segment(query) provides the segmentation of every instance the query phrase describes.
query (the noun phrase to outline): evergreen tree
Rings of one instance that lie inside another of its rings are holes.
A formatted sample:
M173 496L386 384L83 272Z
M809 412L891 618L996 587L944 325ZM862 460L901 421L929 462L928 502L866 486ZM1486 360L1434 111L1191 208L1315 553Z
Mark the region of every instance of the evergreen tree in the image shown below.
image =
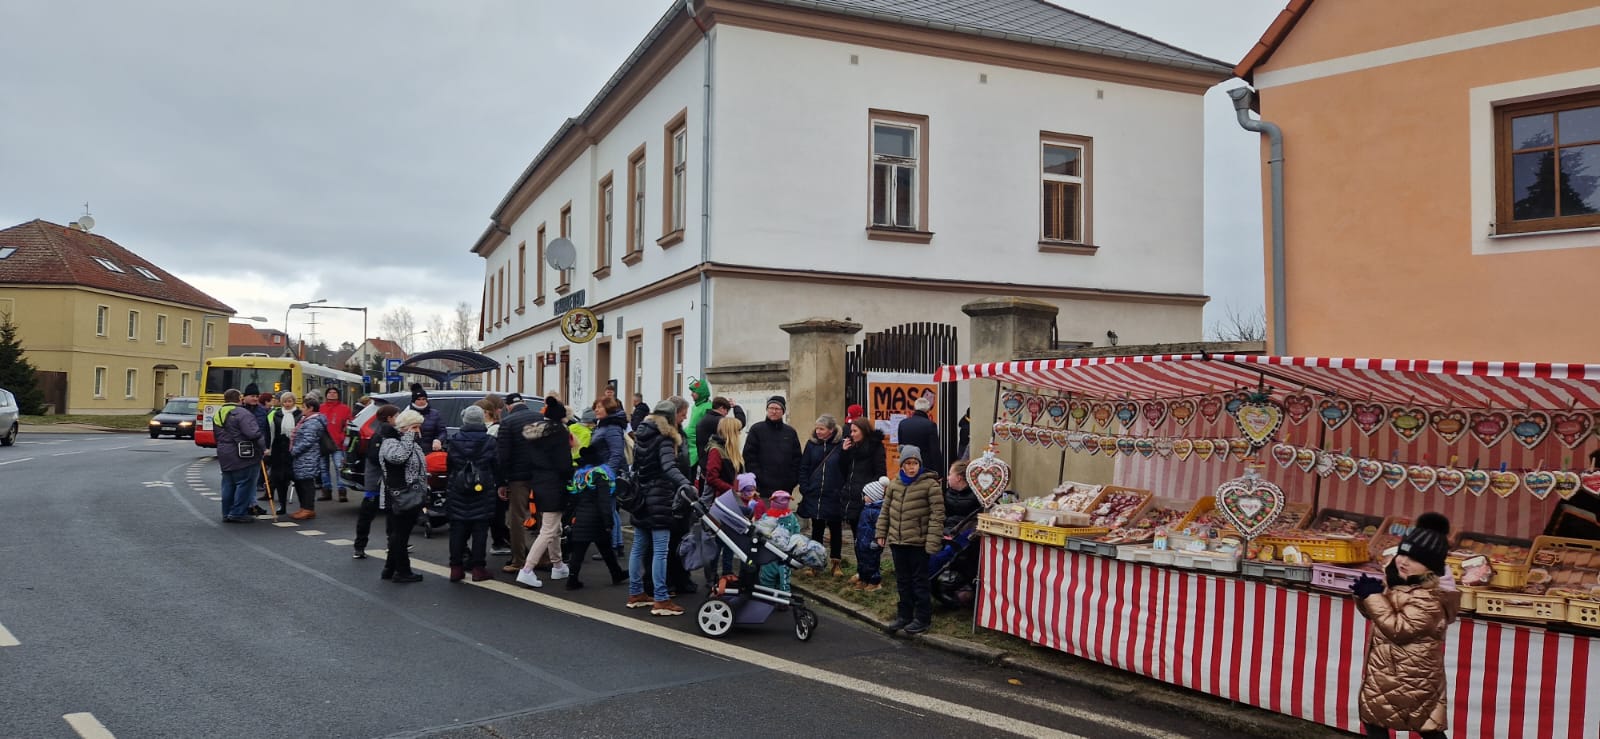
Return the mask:
M24 356L24 350L17 336L18 331L9 314L0 314L0 387L9 391L14 395L22 413L26 415L37 415L42 412L43 396L37 386L34 368Z

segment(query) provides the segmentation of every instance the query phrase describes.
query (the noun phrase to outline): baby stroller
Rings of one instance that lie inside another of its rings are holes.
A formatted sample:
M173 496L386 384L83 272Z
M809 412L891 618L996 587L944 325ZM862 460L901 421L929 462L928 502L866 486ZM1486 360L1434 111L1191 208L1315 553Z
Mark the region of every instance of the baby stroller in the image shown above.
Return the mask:
M429 490L422 513L418 518L418 524L422 527L423 538L431 538L436 531L445 531L448 526L448 517L446 511L447 467L447 457L445 452L439 451L426 454L428 484Z
M820 545L801 535L789 536L786 530L776 537L764 534L746 514L743 505L733 493L725 493L709 505L693 497L692 491L687 489L678 493L689 501L705 534L697 552L702 562L717 555L716 541L731 550L739 573L709 584L707 598L696 611L696 624L705 635L716 638L724 636L736 625L757 625L765 623L777 609L786 608L793 613L796 639L808 641L818 624L817 614L806 606L804 600L788 591L766 587L759 584L759 571L762 565L780 563L792 569L826 566L827 553Z
M945 532L943 547L931 557L929 562L931 595L935 602L950 608L960 608L972 604L978 583L979 549L974 545L979 537L976 527L978 511L974 511Z

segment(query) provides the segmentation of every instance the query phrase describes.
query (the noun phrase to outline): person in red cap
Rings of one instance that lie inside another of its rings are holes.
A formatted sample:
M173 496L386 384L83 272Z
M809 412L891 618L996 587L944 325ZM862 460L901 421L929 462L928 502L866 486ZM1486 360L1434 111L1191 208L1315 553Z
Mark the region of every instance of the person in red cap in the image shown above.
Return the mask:
M852 404L848 406L845 419L845 424L850 424L856 419L864 416L864 408L859 404Z

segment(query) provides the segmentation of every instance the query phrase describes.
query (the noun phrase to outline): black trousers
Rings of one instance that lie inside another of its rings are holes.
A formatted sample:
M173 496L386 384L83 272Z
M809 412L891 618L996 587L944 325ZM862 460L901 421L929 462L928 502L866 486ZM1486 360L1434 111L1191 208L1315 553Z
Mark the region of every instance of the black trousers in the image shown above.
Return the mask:
M908 545L892 545L891 550L899 599L897 613L899 617L931 624L932 608L929 573L928 568L929 556L922 546Z
M272 504L280 511L287 511L287 499L292 493L292 478L291 469L287 467L279 468L269 465L267 481L269 485L272 498Z
M1371 739L1389 739L1391 736L1390 730L1386 728L1372 724L1367 724L1363 723L1365 736ZM1419 732L1418 735L1424 739L1448 739L1447 734L1442 731L1431 731L1429 732Z
M835 560L841 559L842 554L842 521L837 519L831 520L825 520L816 517L812 521L812 541L822 542L825 530L832 537L828 539L829 545L830 557Z
M369 497L362 500L357 523L354 548L358 550L364 550L368 544L372 524L379 511L379 497ZM389 532L387 527L392 526L392 517L386 520L386 538Z
M500 500L497 496L494 516L489 523L489 530L493 541L496 545L510 547L510 532L505 520L510 504L508 500Z
M578 581L581 569L584 563L589 546L593 543L614 580L627 576L626 570L620 566L608 536L606 540L598 542L593 542L575 539L569 540L570 554L565 561L570 571L569 578L573 581Z
M486 567L486 544L490 522L486 520L459 521L452 519L449 525L449 565L453 567L477 568ZM470 551L468 547L470 539Z
M389 516L389 527L386 563L383 571L397 577L413 575L408 550L410 537L421 512L419 508L405 513L398 513L391 510Z
M678 553L679 546L682 541L686 531L675 525L671 531L668 555L667 559L668 563L667 582L675 591L684 592L695 586L691 573L685 567L681 557Z
M316 478L294 481L294 487L297 501L300 508L306 510L314 510L319 482Z

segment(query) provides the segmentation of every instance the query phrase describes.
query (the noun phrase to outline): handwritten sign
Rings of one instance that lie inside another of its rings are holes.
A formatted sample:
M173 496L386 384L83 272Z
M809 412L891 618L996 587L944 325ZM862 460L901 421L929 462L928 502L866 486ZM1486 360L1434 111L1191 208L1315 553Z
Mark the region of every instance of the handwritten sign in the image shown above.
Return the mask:
M901 420L913 414L917 400L925 395L934 403L929 412L930 417L937 418L938 405L937 386L932 376L909 373L891 373L867 372L867 418L885 435L886 461L887 468L891 471L898 469L898 428Z

